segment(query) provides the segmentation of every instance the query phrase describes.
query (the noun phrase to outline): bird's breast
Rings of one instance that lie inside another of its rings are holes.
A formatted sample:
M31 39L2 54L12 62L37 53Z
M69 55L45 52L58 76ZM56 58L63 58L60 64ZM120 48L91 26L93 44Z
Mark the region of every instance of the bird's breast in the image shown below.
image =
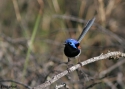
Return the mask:
M79 55L80 53L80 49L78 49L74 48L69 45L65 45L64 52L67 57L75 57Z

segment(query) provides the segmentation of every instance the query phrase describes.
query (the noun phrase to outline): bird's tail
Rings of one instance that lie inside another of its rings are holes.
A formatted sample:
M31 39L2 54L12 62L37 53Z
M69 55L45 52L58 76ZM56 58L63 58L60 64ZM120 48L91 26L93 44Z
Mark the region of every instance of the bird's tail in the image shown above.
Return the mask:
M83 38L92 25L94 23L95 19L95 16L94 18L88 21L85 27L84 27L82 32L79 37L77 41L80 43Z

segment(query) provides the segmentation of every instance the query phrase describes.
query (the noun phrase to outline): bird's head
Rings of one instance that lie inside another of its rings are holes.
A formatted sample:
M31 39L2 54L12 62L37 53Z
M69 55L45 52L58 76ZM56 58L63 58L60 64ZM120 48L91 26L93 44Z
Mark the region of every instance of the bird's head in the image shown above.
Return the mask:
M67 45L68 45L76 49L80 49L79 42L77 40L73 39L67 39L64 44Z

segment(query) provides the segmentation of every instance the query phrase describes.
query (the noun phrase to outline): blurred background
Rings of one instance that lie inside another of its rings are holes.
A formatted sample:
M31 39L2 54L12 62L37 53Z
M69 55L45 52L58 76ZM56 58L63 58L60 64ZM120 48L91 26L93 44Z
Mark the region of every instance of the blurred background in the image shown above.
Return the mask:
M20 85L10 82L6 82L9 80L13 80L21 82L32 87L36 86L43 83L55 75L67 69L67 65L63 63L68 61L63 52L64 46L63 44L67 38L72 38L77 39L88 20L93 19L91 18L96 17L95 23L88 32L82 41L81 46L82 52L79 58L81 62L89 58L98 56L109 51L119 51L124 52L125 48L125 0L1 0L0 7L0 81L0 85L8 86L14 84L12 85L17 85L18 89L22 89L26 88ZM70 88L68 89L125 89L125 76L124 78L125 72L124 68L125 66L125 62L122 58L118 60L103 60L89 64L70 74L62 78L50 86L48 89L54 89L56 85L64 83ZM78 63L78 60L74 59L69 64L74 65ZM1 81L6 80L3 82Z

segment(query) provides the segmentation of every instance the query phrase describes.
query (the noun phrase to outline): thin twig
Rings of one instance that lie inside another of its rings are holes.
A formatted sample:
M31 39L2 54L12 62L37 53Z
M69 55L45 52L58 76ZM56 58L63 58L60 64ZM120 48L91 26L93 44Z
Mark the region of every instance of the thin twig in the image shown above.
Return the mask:
M118 67L125 63L125 60L122 60L118 62L117 63L106 70L102 71L99 75L101 77L107 74L108 73L109 73Z
M21 17L18 5L17 0L12 0L13 2L14 7L16 16L18 21L21 21Z
M31 89L33 88L29 86L20 82L13 80L0 80L0 82L13 82L17 84L21 85L29 89Z

